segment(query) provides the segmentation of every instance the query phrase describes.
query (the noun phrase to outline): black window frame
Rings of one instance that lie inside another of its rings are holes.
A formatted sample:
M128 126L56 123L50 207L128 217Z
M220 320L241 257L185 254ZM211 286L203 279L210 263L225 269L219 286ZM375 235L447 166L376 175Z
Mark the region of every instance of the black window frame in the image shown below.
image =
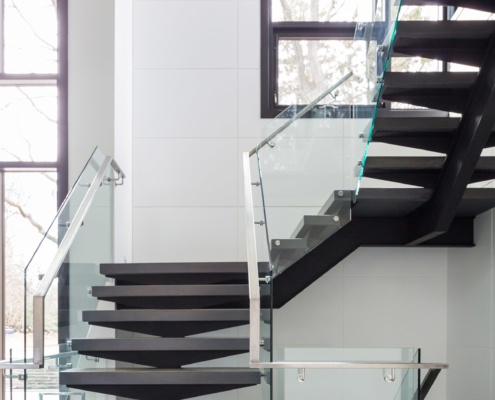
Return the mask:
M278 72L278 42L283 39L314 40L350 40L354 39L357 26L360 22L320 22L316 21L304 22L272 22L272 0L260 0L261 23L260 90L261 118L274 118L284 110L289 105L281 105L277 104ZM455 11L455 7L443 7L443 19L450 19ZM424 115L425 111L413 110L407 110L408 113L417 112ZM389 17L390 11L386 10L385 24ZM442 70L447 71L447 63L443 63ZM431 114L440 114L436 111L426 111ZM384 107L390 108L389 104Z

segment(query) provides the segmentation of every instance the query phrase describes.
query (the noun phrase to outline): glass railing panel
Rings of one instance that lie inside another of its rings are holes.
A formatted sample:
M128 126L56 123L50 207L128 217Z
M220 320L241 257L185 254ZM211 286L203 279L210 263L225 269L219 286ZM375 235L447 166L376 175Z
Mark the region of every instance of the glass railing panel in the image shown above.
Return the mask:
M269 240L270 258L275 274L279 273L290 265L306 252L314 248L350 220L351 193L357 182L354 174L359 152L356 152L356 142L364 143L359 137L360 125L366 125L365 121L357 120L353 125L345 119L354 117L354 108L348 105L348 101L357 86L357 76L345 70L341 77L331 85L326 81L314 92L319 93L309 105L295 105L290 107L286 113L287 117L274 119L264 131L265 139L258 147L256 153L259 171L266 226L266 235Z
M104 154L97 148L90 158L86 165L54 219L32 257L24 270L24 319L22 329L24 332L28 346L33 346L31 341L33 326L33 297L57 250L67 231L73 217L88 191L90 186L105 158ZM56 301L57 294L52 292L46 300L48 303ZM45 345L54 345L59 342L52 342L52 338L48 337ZM52 308L50 312L56 312Z
M408 393L412 399L417 387L409 387L403 384L411 381L411 370L405 369L395 369L393 374L391 369L316 369L308 368L304 370L289 368L291 369L274 369L273 385L274 389L274 399L281 400L299 399L303 398L320 399L328 398L362 400L375 399L406 400ZM285 362L331 362L354 363L408 363L417 362L415 358L415 349L408 348L277 348L275 352L276 361ZM402 389L403 397L395 397Z
M360 39L366 41L368 50L367 55L366 71L369 81L375 80L375 84L369 102L374 105L374 111L372 121L376 117L380 105L377 100L380 99L383 83L383 77L389 66L392 45L395 37L396 29L402 1L400 0L385 0L387 1L377 3L372 22L361 23L356 30L356 40ZM365 133L366 143L360 165L358 175L359 179L356 190L357 195L359 192L359 182L362 176L371 139L371 134L373 130L373 122L369 123L369 130Z
M58 385L58 373L59 369L82 368L93 368L114 366L113 361L101 360L72 353L71 340L75 338L114 337L114 330L103 328L93 328L81 319L84 310L112 309L114 304L101 301L92 296L92 287L114 283L99 273L99 264L113 262L113 205L114 183L106 178L114 178L114 170L109 164L104 174L103 183L99 186L82 224L59 270L58 278L54 279L45 297L44 320L45 326L44 333L45 351L46 366L40 370L27 370L28 378L24 384L27 398L34 395L49 396L67 392L67 388ZM96 395L87 393L86 399L101 398ZM46 375L50 370L56 378L51 379ZM50 348L59 353L57 357L52 356ZM68 215L71 209L74 204L69 201ZM46 383L37 377L47 376ZM83 174L81 178L86 179L93 176L87 176ZM60 354L63 349L66 353Z
M393 400L419 400L420 376L420 370L416 369L408 369L403 371L401 375L402 379L400 383L400 386ZM411 362L416 363L420 363L420 350L417 350Z

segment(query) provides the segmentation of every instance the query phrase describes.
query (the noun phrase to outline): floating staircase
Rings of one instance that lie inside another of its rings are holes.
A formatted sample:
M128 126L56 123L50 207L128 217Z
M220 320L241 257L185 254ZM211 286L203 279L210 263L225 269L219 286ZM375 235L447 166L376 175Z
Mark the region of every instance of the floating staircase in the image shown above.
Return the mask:
M186 368L190 364L249 352L249 338L219 338L189 337L193 335L248 324L249 318L246 263L165 263L161 264L114 264L101 266L101 273L116 280L116 286L94 287L92 293L97 299L114 302L117 310L107 311L84 311L83 320L93 325L108 327L153 336L145 337L106 339L73 339L71 348L84 355L137 364L144 368L91 369L87 370L72 369L61 373L60 383L73 388L138 399L158 399L177 400L260 384L260 373L257 369L242 368Z
M400 102L442 111L459 113L462 117L398 117L391 111L380 109L373 127L372 141L437 152L435 157L367 157L364 173L366 177L416 186L408 188L362 188L352 208L352 221L340 205L342 199L350 200L351 192L336 191L317 216L305 216L290 238L272 239L271 260L282 271L273 281L273 306L281 307L360 246L473 246L473 218L495 206L495 188L466 188L468 184L495 178L495 157L480 157L483 150L495 146L495 94L495 23L491 21L464 21L418 22L399 22L391 57L418 56L480 67L480 72L440 72L428 73L386 72L380 102ZM82 318L91 324L145 334L153 337L122 339L73 339L73 349L85 355L138 364L144 368L79 370L62 371L60 381L69 387L137 399L181 399L260 384L260 371L246 368L191 368L187 364L248 352L248 338L198 338L191 335L247 324L249 319L246 263L186 263L181 264L142 264L102 265L101 273L116 280L116 287L93 287L93 295L116 304L116 311L86 311ZM495 2L482 0L403 0L404 5L451 5L495 12Z

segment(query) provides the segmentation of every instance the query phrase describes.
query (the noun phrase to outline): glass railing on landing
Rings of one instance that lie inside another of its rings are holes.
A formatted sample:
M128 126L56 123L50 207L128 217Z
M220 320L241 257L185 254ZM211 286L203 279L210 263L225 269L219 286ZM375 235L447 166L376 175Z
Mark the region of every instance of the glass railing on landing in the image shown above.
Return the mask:
M67 369L81 364L81 356L73 354L70 347L71 339L91 337L92 333L88 325L81 321L82 310L104 308L106 303L97 301L91 292L91 287L106 285L106 280L99 272L99 264L113 262L113 208L115 187L122 184L125 176L111 156L105 156L98 147L91 156L24 271L24 302L23 313L24 325L8 336L5 359L0 362L0 369L17 372L10 374L4 389L6 399L23 399L66 392L64 388L58 386L58 371L56 382L51 377L53 370ZM47 377L45 385L37 376ZM29 379L14 379L23 375Z

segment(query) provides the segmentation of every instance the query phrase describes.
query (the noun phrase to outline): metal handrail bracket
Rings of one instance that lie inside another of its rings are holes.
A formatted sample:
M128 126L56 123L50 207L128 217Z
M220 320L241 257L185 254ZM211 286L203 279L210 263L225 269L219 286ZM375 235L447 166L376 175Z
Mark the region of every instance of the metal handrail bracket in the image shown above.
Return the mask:
M349 79L353 74L352 70L345 75L338 81L323 92L315 99L310 103L303 108L296 114L273 132L273 133L260 142L258 145L249 152L249 157L255 154L257 150L261 149L263 147L276 137L278 134L282 132L295 121L305 114L311 109L319 102L333 91L339 87Z

